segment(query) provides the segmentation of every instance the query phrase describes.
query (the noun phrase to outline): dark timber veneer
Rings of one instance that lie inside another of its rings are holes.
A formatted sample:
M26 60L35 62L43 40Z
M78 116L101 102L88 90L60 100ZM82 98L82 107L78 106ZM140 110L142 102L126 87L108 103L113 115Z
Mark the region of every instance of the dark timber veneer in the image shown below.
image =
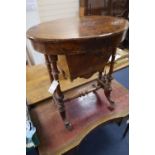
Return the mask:
M48 22L42 23L29 29L27 32L27 36L31 41L34 48L45 55L48 69L51 82L53 79L59 81L59 71L57 66L58 56L60 55L64 55L66 59L69 70L69 74L70 80L74 80L78 77L85 78L90 78L94 73L98 72L99 76L95 85L93 85L93 89L89 90L82 94L82 96L91 91L96 92L94 91L98 89L103 87L105 95L109 102L108 106L111 111L115 108L115 102L111 98L111 84L114 61L115 59L116 49L119 44L124 38L128 28L128 21L122 18L106 16L88 16L86 17L75 17L63 19L60 19ZM65 124L66 128L71 129L72 125L71 124L66 117L65 104L64 106L65 99L64 95L59 84L55 92L54 91L53 99L58 106L60 114ZM110 68L108 73L104 73L105 66L108 62L111 56L110 64ZM74 97L78 97L77 95Z

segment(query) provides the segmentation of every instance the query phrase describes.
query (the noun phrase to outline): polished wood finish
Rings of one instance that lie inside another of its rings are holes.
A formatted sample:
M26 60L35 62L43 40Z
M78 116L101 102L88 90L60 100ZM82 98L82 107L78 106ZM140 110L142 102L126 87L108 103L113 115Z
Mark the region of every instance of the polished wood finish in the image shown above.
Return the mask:
M48 71L49 75L51 74L52 70L50 61L48 57L49 56L45 54L44 57L45 55L45 60ZM50 77L50 82L54 81L53 80L53 77L52 76L48 76Z
M57 87L56 91L54 93L53 98L54 102L58 104L58 108L61 116L64 122L66 127L70 129L71 129L71 123L67 120L66 115L66 113L64 103L64 95L61 90L60 87L60 83ZM53 79L59 82L59 71L57 67L57 62L58 60L57 55L50 55L49 57L51 64L52 69L51 72Z
M37 133L40 143L39 147L39 151L40 155L48 155L50 154L59 155L64 153L79 145L82 140L94 129L100 125L107 122L117 118L121 118L127 116L129 111L128 106L128 90L126 89L113 79L112 83L113 91L112 96L117 104L115 110L111 111L107 108L108 102L104 94L103 89L99 89L96 93L90 93L85 96L77 98L66 103L66 111L69 118L73 125L74 130L68 132L64 127L60 116L55 104L51 104L51 100L47 100L43 102L39 105L31 109L31 117L33 122L37 129Z
M80 0L80 16L86 16L99 15L114 16L118 17L122 17L128 20L129 20L129 0ZM121 43L120 47L123 48L129 48L129 32L128 30L125 40Z
M128 22L124 19L107 16L93 16L89 17L77 17L62 19L57 20L40 24L31 28L27 32L27 36L31 41L34 48L40 52L46 54L51 63L52 72L48 75L59 82L59 71L57 65L58 55L66 55L67 64L69 69L70 80L73 80L79 77L86 78L90 78L94 73L99 72L102 77L98 80L98 86L100 85L104 90L106 96L109 102L109 108L114 109L114 102L111 98L111 86L110 86L112 78L111 75L113 71L114 61L117 47L119 43L123 40L125 35L128 28ZM64 97L59 84L56 91L53 96L55 101L59 106L59 110L66 127L70 129L71 125L67 120L65 112ZM109 72L103 75L102 73L105 67L109 60L110 56L112 56Z
M40 102L47 99L51 98L52 96L48 91L48 89L51 83L50 81L50 77L48 73L48 64L47 66L43 64L38 64L40 65L31 66L27 66L26 69L26 94L29 106L38 104ZM94 74L91 78L87 79L79 78L75 79L74 82L72 82L67 78L69 77L68 74L64 80L63 72L62 74L60 71L59 77L61 88L62 91L64 92L69 90L72 89L72 91L78 87L90 81L97 79L98 75L98 73ZM117 54L121 56L118 60L115 61L114 67L114 71L117 71L123 68L128 66L129 64L128 56L128 52L127 52L123 50L117 49ZM68 72L67 64L62 64L58 64L58 68L61 65L62 65L63 69L65 72L65 73L69 73ZM109 68L108 64L105 68L106 72L108 72ZM82 91L81 89L80 93Z
M124 33L124 31L128 29L128 22L125 20L121 18L112 17L108 16L92 16L90 17L73 17L64 19L60 19L48 22L42 23L29 29L27 32L27 38L31 39L32 40L37 41L40 43L47 43L46 47L47 46L49 42L55 44L53 43L60 42L68 43L64 42L69 40L78 44L77 40L81 40L82 38L82 41L87 40L98 38L99 39L104 38L109 36L110 37L116 35L120 33ZM71 51L71 49L68 50L70 51L66 51L61 49L62 51L58 54L74 54L72 53L76 51ZM54 51L43 51L39 50L40 52L50 54L54 54ZM56 50L56 54L58 53Z

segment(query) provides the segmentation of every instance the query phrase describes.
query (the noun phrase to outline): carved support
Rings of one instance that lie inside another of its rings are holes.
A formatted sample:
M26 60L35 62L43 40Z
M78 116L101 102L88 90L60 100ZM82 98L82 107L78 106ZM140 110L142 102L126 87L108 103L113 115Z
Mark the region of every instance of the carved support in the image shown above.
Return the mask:
M112 59L111 59L109 73L107 73L111 76L113 72L115 59L116 52L116 48L111 49L113 50L112 53Z
M52 73L51 63L49 58L48 55L44 54L46 65L48 72L51 84L53 80L53 77L51 73ZM53 97L53 101L55 105L56 104L54 95Z
M112 92L110 77L109 79L109 75L104 75L101 80L99 78L98 81L104 90L105 95L108 100L110 104L108 106L109 109L112 110L113 110L115 105L114 101L111 100L111 90Z
M52 71L50 61L48 57L48 55L44 54L46 64L46 68L47 67L50 79L51 83L53 80L53 76L51 74Z
M112 54L112 59L111 59L109 72L107 75L105 72L104 76L102 76L102 72L99 72L98 82L100 86L101 85L104 90L105 95L107 98L110 104L108 106L109 109L112 110L115 108L115 103L111 98L111 93L112 89L111 84L112 78L113 80L112 76L114 65L116 50L117 49L113 49Z
M104 76L103 80L104 80L106 84L105 85L104 91L105 95L110 103L110 105L108 106L112 111L115 107L115 103L111 98L111 90L112 92L111 82L113 78L112 75L114 67L115 58L116 52L116 48L113 48L112 51L112 58L111 59L109 73L108 74Z
M111 98L111 93L112 89L111 84L112 77L108 75L107 75L105 76L104 77L105 84L104 91L105 95L110 103L108 106L109 109L112 110L115 108L115 103Z
M58 84L58 85L54 94L53 94L55 102L57 103L60 114L64 122L66 128L68 129L72 129L71 123L67 120L66 115L65 107L64 102L64 96L60 88L60 84ZM51 65L52 71L51 73L53 77L53 79L59 82L59 71L57 67L57 62L58 58L57 55L50 55L49 58Z

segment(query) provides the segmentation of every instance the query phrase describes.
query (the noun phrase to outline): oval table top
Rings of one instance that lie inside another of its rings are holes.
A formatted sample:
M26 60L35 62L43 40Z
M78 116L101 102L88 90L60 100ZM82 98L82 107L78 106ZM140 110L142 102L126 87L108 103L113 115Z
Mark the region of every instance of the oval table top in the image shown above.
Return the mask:
M72 17L63 19L59 19L52 21L42 23L31 28L27 31L27 37L31 40L46 42L70 40L86 39L93 38L103 38L107 36L110 36L115 34L120 33L128 29L128 21L122 18L107 16L86 16L84 17Z

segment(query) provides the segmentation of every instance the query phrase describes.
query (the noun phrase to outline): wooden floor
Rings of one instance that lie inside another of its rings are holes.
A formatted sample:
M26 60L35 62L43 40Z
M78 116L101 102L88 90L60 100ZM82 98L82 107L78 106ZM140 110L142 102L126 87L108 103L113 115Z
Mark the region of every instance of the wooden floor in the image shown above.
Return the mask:
M114 80L112 84L113 91L112 96L116 103L116 108L114 111L110 111L107 107L107 101L105 97L102 89L99 89L96 94L92 93L82 97L77 98L71 101L65 103L66 107L67 115L72 124L74 129L71 132L65 129L62 121L58 111L56 105L53 104L51 98L43 102L35 107L31 110L32 119L37 129L37 133L40 141L39 151L41 155L55 155L64 153L78 145L79 145L83 138L91 131L98 126L110 120L121 117L124 117L128 115L128 90L127 90L117 82Z

